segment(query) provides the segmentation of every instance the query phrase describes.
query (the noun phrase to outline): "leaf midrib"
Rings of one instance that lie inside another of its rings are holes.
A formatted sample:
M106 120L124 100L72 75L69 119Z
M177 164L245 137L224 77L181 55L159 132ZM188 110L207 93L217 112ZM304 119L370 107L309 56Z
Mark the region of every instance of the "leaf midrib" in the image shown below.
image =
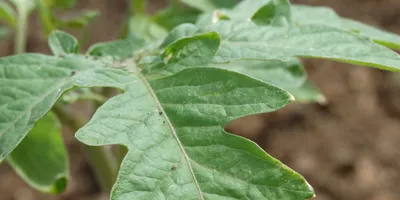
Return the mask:
M161 104L157 96L151 86L147 80L142 74L138 73L137 74L137 75L142 81L149 92L155 103L160 112L165 119L167 124L171 131L173 135L173 136L177 142L180 149L185 159L188 166L193 179L197 189L199 193L200 200L205 200L203 196L203 192L202 192L199 184L195 175L192 167L190 163L191 160L185 150L176 132L176 130L166 114L166 113Z

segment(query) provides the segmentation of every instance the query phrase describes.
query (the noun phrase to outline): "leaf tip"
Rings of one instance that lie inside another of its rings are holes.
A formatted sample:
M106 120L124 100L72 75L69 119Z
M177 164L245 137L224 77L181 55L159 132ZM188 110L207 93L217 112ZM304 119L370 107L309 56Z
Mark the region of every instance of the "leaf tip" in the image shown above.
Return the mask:
M293 102L296 101L296 97L295 99L294 95L292 95L292 94L288 92L289 98L289 102Z
M212 19L212 23L215 24L219 21L222 20L229 20L230 18L222 12L219 10L217 10L213 12Z
M313 196L309 199L315 198L316 197L314 189L311 185L312 184L309 184L306 180L305 182L308 188L313 194Z
M59 194L65 191L66 188L68 183L68 179L67 176L61 176L63 177L59 177L55 182L54 185L50 188L49 193L52 194Z
M321 105L327 105L328 104L328 100L327 99L323 94L319 94L318 96L317 94L316 101Z

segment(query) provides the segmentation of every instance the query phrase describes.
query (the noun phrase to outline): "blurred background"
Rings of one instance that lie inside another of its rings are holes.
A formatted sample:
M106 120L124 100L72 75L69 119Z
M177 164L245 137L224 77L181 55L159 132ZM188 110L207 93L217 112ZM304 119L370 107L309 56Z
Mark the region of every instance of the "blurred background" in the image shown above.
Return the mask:
M396 200L400 198L400 75L364 67L352 66L331 61L311 60L304 60L310 79L318 85L328 100L328 105L294 103L275 113L248 118L246 123L251 123L251 130L239 131L244 136L254 140L270 154L303 175L316 190L316 200ZM66 192L59 196L45 195L33 190L26 184L5 164L0 165L0 200L104 200L109 198L102 194L77 142L70 133L65 130L63 134L69 153L71 178ZM400 34L400 0L294 0L290 2L312 5L322 5L331 7L342 16L354 19ZM73 13L88 9L100 10L100 14L88 28L83 49L96 42L113 40L119 36L123 24L128 15L127 10L128 6L126 0L79 0L77 6L65 13ZM49 54L47 40L40 30L40 24L35 13L30 18L27 52L39 52ZM12 33L0 42L0 56L7 56L13 53ZM164 0L149 0L149 10L153 11L166 5Z

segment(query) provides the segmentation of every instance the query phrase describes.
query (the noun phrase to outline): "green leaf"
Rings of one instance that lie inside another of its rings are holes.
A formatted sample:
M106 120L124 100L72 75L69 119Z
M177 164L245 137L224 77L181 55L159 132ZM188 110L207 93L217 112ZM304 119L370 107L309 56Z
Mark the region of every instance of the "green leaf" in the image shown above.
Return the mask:
M4 21L5 22L12 27L15 27L16 23L16 14L14 10L8 3L4 1L0 1L0 20Z
M190 24L182 24L174 29L165 40L162 46L166 46L169 51L165 51L161 57L150 62L145 68L144 72L150 74L149 77L158 77L173 74L184 69L202 66L225 69L241 73L275 85L284 89L296 92L294 96L298 101L306 103L318 101L319 99L313 99L304 92L302 87L305 81L307 76L303 66L299 60L293 58L288 60L287 62L274 60L261 61L251 60L241 60L228 63L214 63L207 65L203 64L210 62L218 49L219 43L219 36L215 33L207 33L207 35L195 35L199 28ZM175 60L192 60L182 65L176 64ZM193 45L204 51L198 51L192 52L187 50L193 49ZM199 62L201 58L205 61ZM163 62L168 59L169 62ZM318 93L320 98L322 94Z
M387 47L395 49L400 50L400 35L388 32L356 21L349 19L347 19L343 18L341 22L342 22L342 27L345 29L353 31L358 33L361 35L368 37L372 39L377 43Z
M258 10L251 18L252 21L258 25L279 25L277 26L290 24L292 22L291 13L291 6L288 0L272 0Z
M7 158L7 160L12 167L21 178L31 186L40 191L45 193L58 194L65 190L68 180L68 162L67 153L61 137L61 126L53 113L49 113L38 121L34 127L11 154Z
M275 0L244 0L237 4L234 8L227 10L223 10L222 12L228 16L230 17L228 18L234 19L240 21L248 20L252 18L257 12L261 12L260 15L264 14L264 18L267 10L268 5L273 6Z
M288 0L244 0L231 9L224 9L216 10L204 14L199 17L196 23L198 26L203 27L210 25L217 22L221 20L234 20L239 22L252 21L258 25L266 25L279 26L292 24L291 9L290 4Z
M189 0L179 0L182 2L194 8L196 8L204 12L213 10L219 8L230 8L234 6L239 1L235 0L195 0L197 1Z
M400 35L388 32L350 19L345 18L341 18L334 10L328 7L316 6L292 5L293 18L296 23L304 25L307 24L320 24L327 25L358 33L363 36L368 37L375 41L376 43L395 49L400 49Z
M189 68L169 77L156 80L148 80L140 75L132 75L132 86L125 86L125 93L114 97L100 107L88 124L79 130L76 135L79 140L90 145L122 144L128 147L129 151L122 164L117 182L113 189L111 196L111 200L128 199L142 200L150 198L175 200L188 199L245 199L270 200L275 199L298 200L313 197L313 191L302 177L265 153L254 143L246 139L224 132L224 125L230 121L244 115L263 112L271 112L290 102L292 98L290 94L274 86L237 73L215 68Z
M134 15L136 16L130 18L128 26L129 27L128 36L130 37L142 39L148 42L152 42L163 39L167 36L167 32L164 28L159 25L155 23L148 17L144 15Z
M165 40L163 46L167 46L166 50L160 58L151 60L143 72L150 74L149 77L158 77L173 74L184 69L202 66L225 69L241 73L275 85L284 89L295 92L295 96L296 100L306 103L320 101L323 96L319 91L309 87L304 91L303 85L307 76L305 70L300 61L294 58L290 59L286 62L282 61L274 60L259 61L255 60L241 60L228 63L213 63L206 65L204 64L210 62L218 49L219 43L219 36L215 33L207 33L204 35L195 35L198 28L190 24L184 24L175 28ZM187 51L193 49L193 44L203 51ZM309 90L319 94L318 99L310 94ZM192 62L183 62L186 64L176 64L176 60L182 61L189 60ZM163 62L168 59L169 62ZM200 58L204 59L202 62Z
M20 143L25 136L34 126L35 122L39 120L45 113L47 113L63 92L76 86L85 87L117 87L129 80L124 79L124 69L106 68L113 65L104 61L87 59L83 56L70 55L63 57L55 57L36 54L23 54L19 55L0 58L0 114L0 154L0 162Z
M286 0L244 0L239 3L231 9L225 9L215 10L211 13L209 12L199 18L196 25L201 25L201 27L215 23L220 20L228 19L232 19L236 21L252 21L259 25L283 25L287 24L291 22L291 16L290 3Z
M164 40L162 44L161 45L162 48L164 48L177 40L186 37L191 37L196 34L196 33L199 29L199 28L192 24L182 24L174 28Z
M322 24L331 26L339 28L341 27L340 16L332 9L328 7L318 6L311 6L291 4L292 11L293 21L298 24L300 25L311 24Z
M261 80L275 85L284 89L295 88L302 86L306 79L307 75L304 68L300 62L296 59L291 59L287 62L279 61L265 61L243 60L237 61L229 63L221 63L211 64L209 67L221 68L241 73Z
M160 25L168 30L170 30L179 25L185 23L195 23L198 17L201 13L201 12L195 9L191 8L186 8L182 6L176 4L172 4L166 8L158 11L152 16L152 20L156 23Z
M109 56L115 59L124 59L134 55L135 53L145 45L145 41L141 40L116 40L110 42L98 43L93 45L89 48L88 53L93 56L98 56L100 57L105 56Z
M190 6L198 9L204 11L214 10L215 8L215 7L210 0L199 0L195 1L189 0L180 0L184 3Z
M70 54L74 54L78 53L78 42L75 37L65 32L59 31L53 31L49 36L49 45L51 50L53 54L57 56Z
M207 66L213 59L219 47L220 41L219 35L215 32L210 32L197 35L190 37L184 37L175 41L167 46L164 51L160 57L149 64L145 66L143 72L147 74L152 77L161 77L173 74L187 68L196 67L200 67ZM173 41L172 36L181 36L181 32L176 34L172 33L166 40L167 41ZM183 30L188 30L186 26L180 26ZM187 33L192 31L189 30Z
M303 103L311 103L318 102L318 103L323 105L327 104L327 100L326 98L320 90L314 83L309 80L307 80L302 86L294 88L286 88L287 92L288 91L295 97L296 101Z
M199 27L204 27L212 24L217 22L221 20L227 20L232 19L236 21L250 21L251 19L257 11L260 11L259 16L256 16L255 19L260 20L265 16L268 9L268 5L271 5L272 0L244 0L239 3L234 7L230 9L224 9L212 10L212 12L208 12L204 14L199 17L196 23ZM271 19L270 15L267 19Z
M222 21L205 29L204 32L213 31L217 31L221 37L221 45L216 55L215 62L228 62L236 60L245 59L280 60L287 60L288 58L298 56L303 57L322 58L344 62L353 64L362 65L396 71L400 71L400 56L395 52L374 43L369 39L350 32L327 26L319 25L307 25L296 27L275 27L267 26L263 27L257 26L251 23L240 23L233 21Z
M218 34L213 32L197 35L195 35L198 28L190 24L183 24L183 25L176 27L165 40L163 46L167 46L164 52L159 59L154 60L145 68L144 72L149 74L153 77L158 77L173 74L184 69L195 67L208 67L221 68L245 74L250 76L278 86L285 89L290 88L301 87L306 79L306 73L300 61L293 58L288 60L287 62L274 60L261 61L251 60L241 60L228 63L216 63L206 64L213 60L213 58L218 50L220 39ZM193 52L194 46L196 46L199 50Z
M61 28L73 28L78 29L86 27L98 16L100 15L100 12L96 10L87 10L72 17L64 19L58 19L57 22L57 26Z

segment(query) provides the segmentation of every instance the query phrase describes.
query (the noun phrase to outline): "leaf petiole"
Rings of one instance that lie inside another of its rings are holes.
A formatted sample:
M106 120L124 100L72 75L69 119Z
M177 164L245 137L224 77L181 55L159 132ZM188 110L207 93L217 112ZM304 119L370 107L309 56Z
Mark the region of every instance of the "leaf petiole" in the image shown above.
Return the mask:
M27 27L28 15L28 11L25 9L21 7L17 7L17 11L18 13L17 18L16 31L16 35L14 41L14 53L16 54L20 54L25 52L26 51L27 33Z

